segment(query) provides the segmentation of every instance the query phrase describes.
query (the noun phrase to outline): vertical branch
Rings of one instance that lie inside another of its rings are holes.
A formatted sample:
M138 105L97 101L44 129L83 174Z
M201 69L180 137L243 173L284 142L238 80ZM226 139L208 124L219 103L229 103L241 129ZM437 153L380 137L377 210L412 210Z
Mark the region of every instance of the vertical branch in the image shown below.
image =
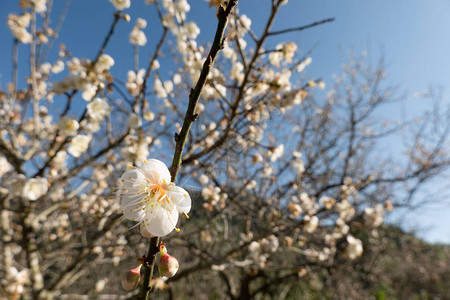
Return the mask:
M13 44L12 61L12 82L13 86L12 87L12 91L10 91L10 95L11 103L16 99L16 95L18 79L18 40L14 38ZM10 110L13 106L11 105Z
M39 100L37 88L36 62L36 14L33 8L31 15L31 30L32 40L30 46L30 53L29 60L30 66L31 88L31 96L33 103L33 113L34 133L36 138L40 130L39 110L38 106Z
M134 71L137 73L139 65L139 47L136 43L136 45L134 45Z
M198 116L195 112L197 104L199 100L201 92L205 84L208 74L218 53L223 47L225 30L231 10L237 5L238 0L230 0L225 9L220 5L217 16L218 18L218 23L213 44L212 45L209 53L203 65L203 67L195 88L191 89L188 106L185 116L180 134L175 134L175 138L176 144L174 156L171 169L170 168L172 182L176 181L177 174L180 169L183 151L191 125L197 118ZM147 300L151 289L151 281L158 251L159 237L153 237L150 242L147 259L143 266L144 270L144 280L141 289L139 300Z

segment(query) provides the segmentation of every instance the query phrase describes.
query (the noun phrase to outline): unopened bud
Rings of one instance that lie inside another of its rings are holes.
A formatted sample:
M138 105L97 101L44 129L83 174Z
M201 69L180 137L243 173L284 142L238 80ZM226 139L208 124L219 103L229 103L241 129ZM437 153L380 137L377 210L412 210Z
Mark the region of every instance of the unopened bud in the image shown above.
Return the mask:
M140 269L142 265L139 265L139 266L133 269L127 271L122 278L122 288L128 291L134 289L138 286L140 278Z
M129 22L131 19L130 15L128 14L122 14L121 17L125 22Z
M169 277L169 278L174 276L178 270L179 266L178 260L174 257L166 253L167 249L166 251L165 245L163 242L160 246L160 251L161 255L160 257L158 269L161 276Z

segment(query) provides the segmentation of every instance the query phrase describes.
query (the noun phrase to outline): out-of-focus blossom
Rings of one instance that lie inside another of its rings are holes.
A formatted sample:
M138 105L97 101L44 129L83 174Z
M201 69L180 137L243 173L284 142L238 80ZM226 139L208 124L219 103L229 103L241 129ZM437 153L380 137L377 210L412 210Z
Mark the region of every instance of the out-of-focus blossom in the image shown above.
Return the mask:
M279 247L279 240L275 235L271 235L267 237L262 239L260 242L261 247L262 251L269 253L272 253L277 251Z
M123 10L129 8L131 4L130 0L110 0L110 1L116 9L117 10Z
M29 14L24 14L23 16L19 16L15 14L10 14L8 17L7 24L11 31L13 35L19 42L24 43L31 43L32 39L32 37L30 33L25 29L29 26L31 18Z
M83 135L76 135L72 140L68 148L68 153L75 157L79 157L82 153L86 151L92 138L91 136Z
M114 64L115 63L113 58L110 56L106 54L102 54L95 65L95 70L100 73L110 69Z
M142 121L140 117L135 113L131 113L129 117L127 123L129 128L137 129L138 128L142 126Z
M378 204L373 208L369 207L365 208L364 213L364 221L366 225L376 227L380 226L383 222L384 214L385 213L384 208L382 204Z
M315 231L318 226L319 222L319 220L317 216L311 216L313 217L305 216L305 221L304 228L306 232L311 233Z
M79 128L79 124L78 121L69 117L65 116L66 117L63 117L59 120L58 125L59 130L63 135L70 136L76 135L77 132Z
M353 237L354 236L348 235L347 238L348 246L347 244L346 253L347 257L353 260L361 256L363 252L363 248L362 241Z
M8 172L11 170L12 170L12 166L11 166L5 157L1 156L0 157L0 177L2 177Z
M143 46L147 43L147 39L145 34L143 31L142 32L138 26L135 26L130 33L129 38L129 42L134 45Z
M46 4L47 0L27 0L31 5L37 13L42 13L46 11L47 9Z
M3 285L6 289L7 294L13 299L19 299L25 290L24 285L30 282L29 277L30 273L28 269L24 269L19 272L15 267L11 267L7 269L6 277L1 280Z
M26 180L23 187L22 193L24 198L33 201L37 200L38 198L47 193L48 187L48 183L46 178L43 178L40 177L36 178L31 178Z
M102 121L100 120L102 120L109 114L110 108L106 101L102 99L97 97L92 100L91 101L87 106L87 111L90 117L96 120Z

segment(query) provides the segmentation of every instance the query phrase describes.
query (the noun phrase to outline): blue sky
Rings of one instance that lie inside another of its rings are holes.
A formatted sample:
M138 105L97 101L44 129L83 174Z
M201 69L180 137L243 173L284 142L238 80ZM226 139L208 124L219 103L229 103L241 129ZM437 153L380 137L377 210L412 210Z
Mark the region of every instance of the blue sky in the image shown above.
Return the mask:
M299 50L305 52L317 44L312 56L313 62L308 71L310 77L321 77L330 86L332 82L332 75L340 72L342 63L347 59L350 50L357 54L367 49L374 62L383 55L386 61L389 81L407 95L405 102L394 107L392 113L411 117L430 106L431 102L409 96L416 92L420 92L432 86L442 86L447 93L450 80L450 40L449 36L450 20L450 0L338 0L290 0L288 4L281 9L280 16L274 24L274 29L281 29L303 25L334 16L336 21L299 33L285 34L282 39L296 42L299 46ZM60 34L64 43L75 56L93 58L112 21L113 7L107 0L72 0L68 16ZM132 7L127 11L134 19L129 23L121 22L106 52L116 59L115 70L126 70L132 68L132 55L123 55L132 51L132 46L124 42L135 23L135 18L140 17L147 19L148 25L146 31L149 42L142 50L142 60L146 59L148 52L153 50L160 34L158 27L151 25L159 23L152 7L144 5L144 0L132 0ZM419 231L419 235L430 241L450 243L450 216L449 207L442 209L427 209L424 217L422 213L408 219L409 226L417 225L428 230ZM2 86L9 80L12 42L9 31L5 25L8 13L18 11L17 1L9 0L0 0L0 37L2 41L0 45L0 69ZM215 20L214 11L202 0L190 0L192 8L187 18L196 21L202 32L199 39L208 41L212 39ZM240 0L238 7L241 13L247 14L253 21L252 28L256 33L260 32L264 21L269 12L269 0ZM64 5L65 0L54 0L54 13L53 18L55 23ZM25 55L26 47L22 47L20 58L27 59ZM52 51L50 58L54 58L57 51L57 46ZM279 42L278 38L273 40L274 45ZM159 61L164 64L164 59Z

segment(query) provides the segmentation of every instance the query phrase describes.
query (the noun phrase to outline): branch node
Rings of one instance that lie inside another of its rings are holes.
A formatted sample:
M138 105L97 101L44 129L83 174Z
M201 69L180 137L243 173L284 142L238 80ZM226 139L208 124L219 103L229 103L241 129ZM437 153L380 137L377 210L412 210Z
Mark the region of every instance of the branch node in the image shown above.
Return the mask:
M200 114L196 113L192 116L192 120L194 123L197 119L199 115Z
M175 142L179 142L180 138L178 133L176 132L174 136L174 138Z
M224 37L222 40L221 44L220 45L220 49L223 50L227 41L227 37Z

